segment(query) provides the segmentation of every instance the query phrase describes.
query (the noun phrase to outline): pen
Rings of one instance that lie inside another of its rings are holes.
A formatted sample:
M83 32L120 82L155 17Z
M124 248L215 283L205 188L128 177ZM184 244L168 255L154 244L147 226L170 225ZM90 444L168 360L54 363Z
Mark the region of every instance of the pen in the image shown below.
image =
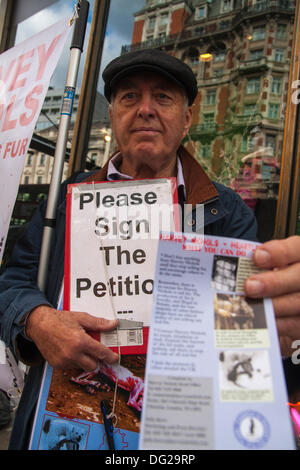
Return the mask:
M109 450L115 450L114 444L113 433L113 428L112 419L107 417L109 416L110 411L108 403L106 400L102 400L100 404L101 410L103 415L104 425L106 433L108 444Z

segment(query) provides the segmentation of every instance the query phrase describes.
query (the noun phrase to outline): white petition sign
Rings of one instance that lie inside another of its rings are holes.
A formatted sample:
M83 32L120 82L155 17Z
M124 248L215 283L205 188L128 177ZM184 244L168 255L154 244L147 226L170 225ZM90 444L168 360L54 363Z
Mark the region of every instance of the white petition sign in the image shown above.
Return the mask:
M169 179L71 185L71 209L69 214L70 236L67 242L66 265L65 281L69 282L65 292L70 302L67 308L76 311L85 311L93 315L112 319L115 315L120 319L143 322L144 327L149 327L152 302L153 282L159 233L163 223L169 232L174 226L173 197L175 179Z
M18 190L19 183L29 145L51 78L71 29L68 24L68 19L64 19L20 44L6 51L0 55L0 195L0 264L2 257L11 216Z

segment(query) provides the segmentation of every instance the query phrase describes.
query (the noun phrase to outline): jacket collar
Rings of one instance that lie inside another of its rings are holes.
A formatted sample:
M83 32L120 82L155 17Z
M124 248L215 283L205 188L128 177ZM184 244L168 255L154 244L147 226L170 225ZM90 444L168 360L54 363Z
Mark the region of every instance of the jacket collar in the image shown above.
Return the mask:
M199 204L213 200L219 196L219 194L216 188L200 165L182 145L178 151L182 164L186 193L186 203L194 205ZM100 181L106 181L107 178L108 162L106 162L105 166L100 170L84 180L85 182ZM116 151L111 158L117 153Z

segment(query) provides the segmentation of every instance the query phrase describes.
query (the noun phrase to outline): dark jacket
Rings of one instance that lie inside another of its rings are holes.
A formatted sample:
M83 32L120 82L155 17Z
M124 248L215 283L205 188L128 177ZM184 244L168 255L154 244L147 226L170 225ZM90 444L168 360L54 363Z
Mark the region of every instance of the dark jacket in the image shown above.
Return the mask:
M62 185L58 201L58 208L51 250L47 287L45 295L39 291L36 283L44 217L46 206L45 201L40 205L14 249L11 259L4 272L0 277L0 315L1 337L6 343L24 363L31 365L15 419L14 428L11 436L10 449L26 449L28 445L34 412L38 397L44 365L39 352L33 343L29 341L22 335L23 329L23 319L24 315L38 305L45 304L55 307L62 284L64 269L64 249L67 181ZM199 165L182 147L180 153L186 189L186 203L191 205L194 209L185 216L185 230L200 232L203 227L196 227L195 223L197 211L196 204L204 204L204 232L211 235L239 238L251 240L255 240L256 234L256 223L252 212L232 190L221 185L212 183ZM102 170L91 175L84 173L77 176L76 183L84 179L88 181L102 181L106 179L107 165Z

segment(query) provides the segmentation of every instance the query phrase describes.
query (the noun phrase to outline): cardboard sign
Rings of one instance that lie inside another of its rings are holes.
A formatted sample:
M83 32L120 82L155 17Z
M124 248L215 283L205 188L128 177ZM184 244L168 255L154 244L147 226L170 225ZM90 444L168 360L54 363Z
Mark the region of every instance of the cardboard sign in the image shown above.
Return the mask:
M110 319L119 318L120 326L117 332L101 334L101 342L109 347L116 348L121 346L121 353L126 354L146 353L148 332L152 304L153 280L159 235L161 228L172 232L172 227L178 227L177 202L177 188L175 177L155 180L134 180L117 182L89 183L70 185L68 190L64 298L64 310L82 311L100 317Z

